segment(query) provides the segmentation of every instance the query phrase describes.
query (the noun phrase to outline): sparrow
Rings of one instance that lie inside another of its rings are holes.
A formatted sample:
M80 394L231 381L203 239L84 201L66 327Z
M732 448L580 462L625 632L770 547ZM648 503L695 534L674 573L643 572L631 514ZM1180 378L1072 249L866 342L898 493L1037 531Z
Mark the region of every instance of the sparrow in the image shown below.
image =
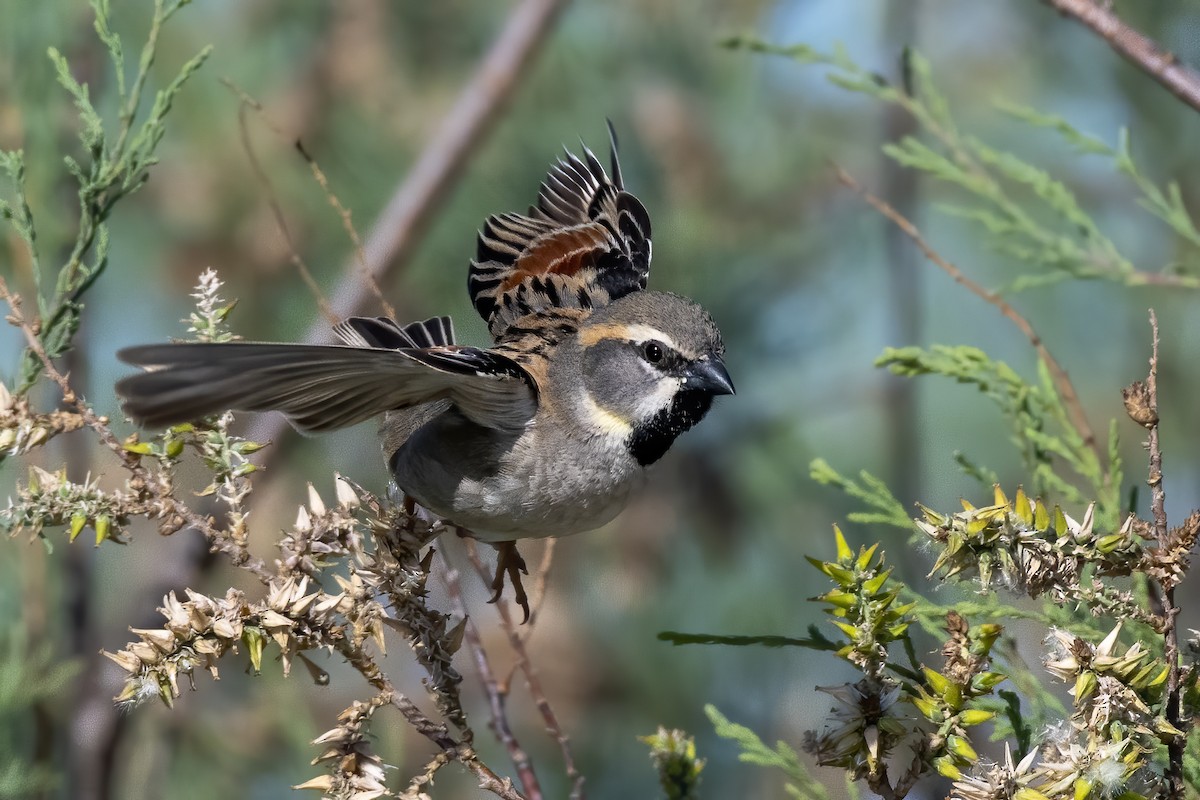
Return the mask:
M500 555L492 587L498 599L507 574L527 620L530 611L519 577L525 569L514 541L590 531L612 521L675 439L703 419L716 396L734 393L719 329L704 307L680 295L646 289L651 258L651 223L644 205L624 188L615 133L610 123L611 175L585 144L582 158L566 150L549 172L529 213L499 213L485 220L468 273L468 291L494 342L490 349L457 344L449 316L401 325L387 317L352 317L333 327L342 345L231 342L150 344L120 350L119 359L146 369L115 384L126 415L145 428L164 427L227 411L279 411L302 433L328 432L382 415L383 449L395 484L410 499L473 538L496 545Z

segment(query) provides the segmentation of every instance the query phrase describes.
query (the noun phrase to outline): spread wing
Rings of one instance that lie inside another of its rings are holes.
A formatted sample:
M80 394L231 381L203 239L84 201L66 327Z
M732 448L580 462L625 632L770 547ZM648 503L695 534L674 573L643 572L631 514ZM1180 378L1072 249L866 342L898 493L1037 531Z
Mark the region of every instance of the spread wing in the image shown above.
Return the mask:
M333 330L345 345L364 348L405 349L431 348L438 346L456 344L452 319L446 316L440 316L402 326L390 317L380 316L376 317L351 317L335 325Z
M292 344L233 343L147 345L125 349L118 354L122 360L149 370L123 379L115 386L128 415L146 427L164 427L231 409L249 411L279 410L302 432L318 432L349 426L387 412L446 398L473 422L493 428L521 428L533 415L537 406L537 391L532 377L510 357L492 351L449 344L421 348L393 349ZM412 338L409 332L393 324L392 328Z
M651 224L643 203L623 188L615 134L610 123L612 176L608 175L595 155L585 147L582 159L569 152L550 171L540 188L538 204L526 215L511 213L489 216L478 238L477 255L470 268L468 286L474 305L496 339L519 318L546 308L592 308L646 287L651 257Z

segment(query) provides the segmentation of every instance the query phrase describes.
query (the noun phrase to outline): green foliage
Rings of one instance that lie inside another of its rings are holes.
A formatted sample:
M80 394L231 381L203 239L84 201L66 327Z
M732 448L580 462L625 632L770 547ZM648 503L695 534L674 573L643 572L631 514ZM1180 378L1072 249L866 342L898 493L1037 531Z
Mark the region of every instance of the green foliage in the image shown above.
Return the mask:
M1097 499L1097 518L1105 527L1115 527L1120 515L1120 489L1122 478L1116 423L1111 423L1105 464L1071 419L1044 362L1039 362L1039 381L1035 384L1028 382L1003 362L993 360L983 351L975 347L936 345L928 349L917 347L887 348L876 361L876 365L904 377L939 375L976 388L997 406L1010 425L1011 441L1021 455L1035 495L1058 497L1069 503L1085 504L1090 496ZM980 480L994 479L995 472L961 455L957 458L965 473ZM1064 465L1077 476L1074 482L1066 480L1061 474Z
M59 661L50 645L32 646L21 628L11 626L0 640L0 797L11 798L26 796L51 789L59 783L59 777L51 767L44 763L32 764L31 742L35 740L36 715L47 701L68 690L78 670L78 664Z
M1008 290L1018 291L1070 279L1103 279L1129 286L1164 284L1193 289L1200 288L1200 234L1175 182L1168 183L1164 191L1146 176L1133 159L1127 133L1122 131L1117 149L1080 132L1061 118L1004 103L1002 109L1031 125L1055 129L1078 151L1109 157L1118 171L1130 178L1139 194L1138 204L1163 221L1190 248L1184 261L1149 270L1137 268L1104 233L1065 183L1027 160L959 131L945 96L938 89L928 60L912 49L905 53L906 74L911 78L911 90L890 84L885 78L861 68L840 46L828 54L804 44L782 46L740 36L726 41L726 46L790 58L804 64L828 67L830 81L841 88L904 108L916 121L928 140L910 136L884 146L883 151L898 163L958 189L968 202L940 206L944 211L979 225L992 248L1010 257L1014 266L1023 270L1009 284Z
M823 561L807 556L808 561L834 583L834 588L813 600L827 604L832 623L848 638L848 643L837 651L838 655L858 667L869 677L879 678L886 664L884 656L890 643L906 639L911 619L911 605L895 603L901 589L889 584L892 568L885 568L884 555L874 558L879 545L861 548L857 554L848 545L840 529L834 526L837 557L835 561Z
M1011 501L999 488L995 471L960 452L954 458L965 473L994 488L993 503L946 514L926 508L915 524L934 546L933 575L989 595L988 599L935 604L903 586L884 588L890 575L872 562L876 546L853 552L838 531L836 561L810 559L836 586L818 599L848 642L836 652L864 673L859 682L818 688L836 699L822 731L808 734L804 746L820 765L837 767L881 796L905 797L925 775L937 773L954 781L953 797L1035 800L1149 796L1167 768L1167 744L1185 741L1187 713L1173 711L1164 686L1171 669L1162 640L1172 623L1163 614L1162 594L1178 584L1186 570L1180 555L1200 533L1200 513L1168 535L1121 509L1122 470L1116 420L1111 421L1106 443L1095 442L1069 381L1020 316L1008 310L1039 354L1037 380L1028 380L976 347L956 346L887 348L875 364L905 378L935 374L974 387L1001 410L1022 459L1032 496L1019 487ZM992 247L1009 257L1019 270L1010 291L1071 279L1105 279L1129 286L1152 284L1200 288L1200 235L1174 181L1160 189L1135 162L1124 130L1116 149L1077 130L1063 119L1008 105L1006 111L1029 125L1056 130L1077 152L1105 157L1134 184L1141 205L1175 232L1185 256L1161 271L1141 271L1111 240L1068 185L1043 168L961 131L926 59L907 52L904 88L860 68L840 47L827 54L805 45L778 47L746 38L727 44L828 67L832 83L909 111L922 131L882 148L896 162L952 187L965 200L944 210L980 225ZM908 529L914 525L884 482L864 472L856 482L817 458L810 469L814 481L836 487L865 506L852 520ZM1017 636L1003 627L1025 619L1049 630L1043 671L1072 687L1069 708L1021 654ZM768 749L755 734L716 716L713 724L766 765L802 770L784 746ZM940 643L941 667L919 656L908 631L910 620ZM976 753L981 728L1006 746L1004 762L986 763ZM1195 665L1186 660L1180 676L1183 707L1200 695ZM1184 779L1197 789L1194 736L1182 760ZM999 587L1027 598L1022 603L1002 602L992 592ZM1157 415L1139 417L1127 394L1130 415L1141 425L1154 427ZM1087 507L1077 522L1057 504ZM892 705L899 696L917 712L908 716ZM742 644L734 639L708 636L704 643ZM897 757L903 743L912 757L906 764ZM1111 630L1095 619L1117 619Z
M110 0L92 0L96 32L107 50L116 79L119 111L113 134L92 101L88 86L77 81L66 58L53 47L48 53L60 84L72 98L79 115L79 136L84 158L64 157L66 168L78 183L79 218L76 239L65 262L58 270L52 294L42 291L42 269L37 249L37 233L24 188L24 159L22 151L0 152L0 167L7 174L15 199L0 202L0 215L9 220L29 251L41 325L37 336L48 357L54 358L69 350L80 321L84 295L108 265L109 236L106 222L115 204L142 186L148 180L150 167L157 162L154 153L165 132L165 120L180 89L208 58L212 48L206 47L184 64L167 87L156 92L149 113L137 124L146 84L157 55L159 35L163 25L191 0L179 0L169 5L156 0L149 35L142 49L132 87L126 87L124 50L119 36L110 27ZM33 386L42 370L41 361L32 351L25 352L16 393L21 396Z
M754 731L744 726L730 721L711 704L705 706L705 712L711 721L718 736L732 741L740 748L739 761L782 770L789 780L785 787L790 796L807 800L830 800L830 795L818 781L813 778L794 750L783 741L778 741L774 748L767 746Z
M829 651L833 652L839 650L839 645L825 637L813 626L809 626L810 637L804 639L772 635L757 636L741 635L737 636L708 634L698 634L669 631L660 632L657 636L658 640L669 642L676 645L699 644L703 645L714 644L729 646L761 646L772 648L796 646L814 650Z
M1095 137L1082 133L1061 117L1036 111L1030 108L1002 101L998 107L1016 118L1033 125L1054 130L1079 153L1099 155L1110 159L1118 170L1132 181L1142 196L1138 201L1141 206L1167 224L1179 238L1200 249L1200 232L1184 203L1178 181L1169 181L1164 189L1155 184L1139 167L1132 155L1131 137L1127 129L1123 128L1119 132L1117 148L1113 148ZM1183 265L1171 265L1177 269Z
M859 482L839 474L825 459L817 458L810 463L810 477L820 484L835 487L852 497L861 501L873 511L853 512L847 516L851 521L862 524L883 524L907 530L912 529L912 520L900 502L892 493L884 481L864 470L859 473Z

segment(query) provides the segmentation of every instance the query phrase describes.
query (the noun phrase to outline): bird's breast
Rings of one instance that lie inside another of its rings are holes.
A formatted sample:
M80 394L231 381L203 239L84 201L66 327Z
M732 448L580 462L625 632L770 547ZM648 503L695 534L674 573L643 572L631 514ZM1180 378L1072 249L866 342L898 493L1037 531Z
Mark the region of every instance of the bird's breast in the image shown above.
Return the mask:
M391 463L397 485L430 511L471 531L475 537L487 541L567 535L597 529L618 515L643 479L644 471L617 436L571 437L563 426L534 424L520 431L506 433L477 426L450 412L418 429L397 452Z

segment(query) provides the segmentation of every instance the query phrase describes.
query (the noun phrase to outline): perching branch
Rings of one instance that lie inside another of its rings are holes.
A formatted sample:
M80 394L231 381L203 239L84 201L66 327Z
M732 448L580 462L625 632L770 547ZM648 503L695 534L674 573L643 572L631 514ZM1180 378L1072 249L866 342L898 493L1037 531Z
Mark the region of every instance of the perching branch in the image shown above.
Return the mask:
M1063 15L1075 19L1101 37L1120 55L1156 80L1182 101L1200 112L1200 73L1180 62L1174 54L1160 47L1157 43L1124 22L1105 4L1098 4L1090 0L1042 0Z
M389 679L363 649L354 647L343 639L334 643L339 652L380 694L391 705L397 708L408 723L445 753L449 759L458 761L479 779L480 787L505 800L529 800L513 787L510 779L500 777L477 756L469 744L457 741L449 735L444 725L436 724L422 712L403 694L398 691Z

